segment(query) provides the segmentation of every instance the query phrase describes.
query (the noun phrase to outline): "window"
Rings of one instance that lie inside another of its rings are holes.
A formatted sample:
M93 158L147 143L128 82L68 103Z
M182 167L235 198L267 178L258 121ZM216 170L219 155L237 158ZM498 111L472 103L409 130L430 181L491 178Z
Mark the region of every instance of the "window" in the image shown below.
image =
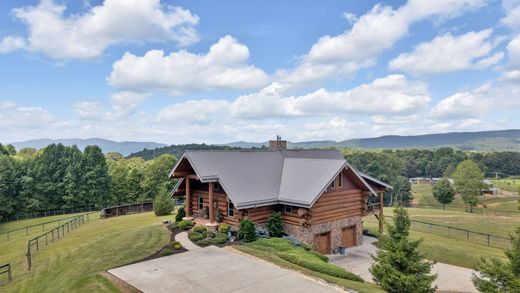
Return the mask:
M220 189L220 184L217 182L215 182L213 186L214 191L219 191Z
M203 198L204 197L200 196L198 198L198 209L201 210L203 209L203 205L204 203Z
M227 213L229 217L234 217L234 205L233 203L229 201L228 204L228 208Z
M292 214L293 211L292 206L285 205L284 212L287 213Z
M335 187L335 182L336 180L335 177L330 186L333 190Z
M341 173L338 178L338 182L339 188L343 188L343 177Z

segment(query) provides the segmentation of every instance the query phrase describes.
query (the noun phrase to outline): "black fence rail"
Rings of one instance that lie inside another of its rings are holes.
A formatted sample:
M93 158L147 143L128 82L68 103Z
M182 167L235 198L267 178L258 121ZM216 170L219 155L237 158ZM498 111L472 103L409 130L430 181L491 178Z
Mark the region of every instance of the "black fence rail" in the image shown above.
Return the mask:
M45 222L27 226L3 232L0 233L0 241L8 241L17 237L26 237L33 233L38 232L45 232L45 229L54 228L78 216L72 216L70 217L64 218ZM93 212L86 214L87 218L95 211Z
M89 214L83 214L75 217L55 228L35 238L28 241L26 254L27 258L28 270L30 270L32 266L32 254L40 250L54 242L62 238L67 234L71 232L83 224L89 221L89 215L98 212L94 212Z
M153 211L153 202L142 202L138 203L134 203L108 207L101 210L101 218L105 218L118 216L139 213Z
M453 205L445 205L444 207L441 205L431 205L415 204L411 204L407 207L413 208L432 209L442 209L452 211L461 211L470 213L483 214L484 212L484 208L478 207L473 207L472 209L469 207Z
M12 269L10 264L6 264L4 265L0 265L0 275L4 275L7 274L7 282L11 282L12 280ZM1 286L3 282L0 278L0 284Z
M505 249L511 249L511 239L507 237L495 235L472 231L450 226L414 220L411 220L411 230L421 232L429 233L441 236L465 241L496 248ZM387 218L393 219L393 216L384 216Z
M85 208L63 209L62 210L44 211L35 213L19 215L13 215L6 217L2 218L0 222L5 222L5 223L14 221L31 219L52 216L70 214L90 212L95 211L100 209L93 207L85 207Z

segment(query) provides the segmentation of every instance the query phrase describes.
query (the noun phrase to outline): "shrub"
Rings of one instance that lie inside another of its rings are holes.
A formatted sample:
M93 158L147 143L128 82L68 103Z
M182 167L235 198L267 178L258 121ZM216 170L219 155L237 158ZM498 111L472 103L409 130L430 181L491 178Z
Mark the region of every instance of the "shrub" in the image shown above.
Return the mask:
M230 229L230 225L225 223L218 225L218 231L219 233L223 233L227 234L228 233Z
M241 239L245 242L251 242L255 240L256 239L255 226L253 222L249 219L245 219L240 222L240 224L238 234L238 238Z
M197 241L201 240L205 238L201 233L197 232L189 232L188 234L188 238L192 241Z
M219 233L215 235L215 237L224 238L228 239L226 238L228 238L228 234L224 233Z
M199 240L195 242L197 245L202 246L207 246L211 244L209 240L205 239L201 239L203 240Z
M182 249L182 247L181 243L176 241L172 241L170 244L170 247L171 245L174 249L178 250Z
M227 242L227 236L226 238L220 237L216 237L212 239L211 238L211 243L216 245L221 244L223 244Z
M298 255L287 252L281 252L276 255L287 261L305 268L313 271L331 276L342 278L359 282L365 282L362 278L355 274L347 271L337 266L330 264L322 262L316 261L312 261L308 259L302 258Z
M209 208L208 206L204 206L202 211L202 215L204 219L209 219Z
M178 227L183 230L187 230L191 228L194 224L192 221L184 220L180 222L179 221Z
M221 223L223 220L223 215L220 209L217 209L216 215L216 219L217 223Z
M185 209L184 206L181 206L177 211L176 215L175 216L175 221L178 222L182 221L183 219L186 215Z
M203 238L207 238L207 236L208 232L206 231L204 231L200 234L202 234Z
M193 230L195 232L202 233L207 231L207 228L202 225L198 225L194 227Z
M273 212L271 216L269 218L266 224L266 227L269 232L270 237L281 237L283 232L283 227L282 218L280 212Z
M329 259L328 257L319 253L315 251L311 251L313 250L307 252L322 260L323 262L328 263Z
M165 256L173 254L173 251L170 249L167 248L163 249L160 253L159 252L160 256Z
M213 232L209 231L208 233L207 231L207 238L215 238L216 236L217 235Z
M161 189L154 201L154 212L156 216L162 216L171 214L171 212L174 208L175 204L171 197L169 195L166 189Z

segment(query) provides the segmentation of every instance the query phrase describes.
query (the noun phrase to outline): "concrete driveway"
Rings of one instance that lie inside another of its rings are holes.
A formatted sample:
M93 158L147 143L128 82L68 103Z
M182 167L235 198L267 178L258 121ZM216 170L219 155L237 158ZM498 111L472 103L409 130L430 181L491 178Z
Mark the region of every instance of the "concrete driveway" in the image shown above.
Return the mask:
M108 272L144 292L288 292L300 293L305 292L339 292L339 289L289 270L284 269L272 264L222 248L211 246L126 266L110 270Z
M377 249L372 243L376 242L377 238L371 237L363 236L363 244L360 246L348 248L345 256L331 255L330 258L330 262L342 267L361 276L366 281L373 282L369 269L373 261L370 254L376 255ZM435 284L437 285L439 291L462 292L478 292L471 282L471 278L473 270L465 268L442 263L437 263L434 267L432 271L438 274L438 277Z

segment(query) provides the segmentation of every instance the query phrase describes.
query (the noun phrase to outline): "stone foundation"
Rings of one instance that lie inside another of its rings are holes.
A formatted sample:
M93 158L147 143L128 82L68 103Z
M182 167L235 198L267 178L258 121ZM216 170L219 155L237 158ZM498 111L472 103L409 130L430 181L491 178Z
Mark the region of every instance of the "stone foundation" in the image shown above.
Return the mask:
M338 220L331 221L306 227L284 223L284 232L293 236L300 241L308 245L313 246L314 244L314 235L323 233L330 232L331 247L333 251L340 246L342 246L342 229L356 225L357 245L362 244L362 216L356 216Z

